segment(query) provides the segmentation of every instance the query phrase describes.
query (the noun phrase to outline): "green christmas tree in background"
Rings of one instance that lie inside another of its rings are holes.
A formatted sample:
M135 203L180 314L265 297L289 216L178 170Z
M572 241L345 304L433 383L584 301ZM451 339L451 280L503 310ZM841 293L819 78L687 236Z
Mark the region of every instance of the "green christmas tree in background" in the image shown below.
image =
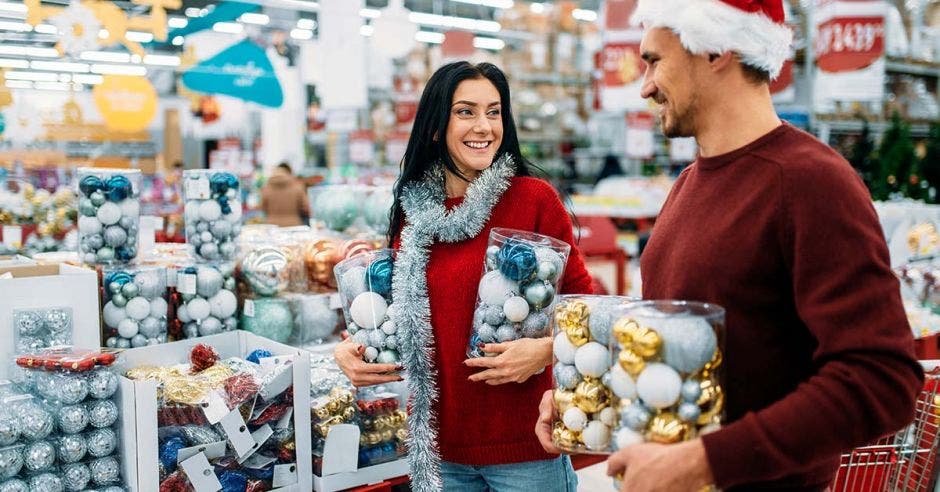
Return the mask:
M929 189L933 190L925 197L929 203L936 203L938 200L936 189L940 188L940 122L935 122L931 124L925 150L925 154L920 164L920 171L924 180L928 183Z
M921 198L923 191L917 171L914 143L910 135L910 126L902 120L898 112L893 113L891 123L884 135L878 150L878 169L877 178L873 184L872 189L873 197L877 200L885 200L892 196L902 195L917 199Z

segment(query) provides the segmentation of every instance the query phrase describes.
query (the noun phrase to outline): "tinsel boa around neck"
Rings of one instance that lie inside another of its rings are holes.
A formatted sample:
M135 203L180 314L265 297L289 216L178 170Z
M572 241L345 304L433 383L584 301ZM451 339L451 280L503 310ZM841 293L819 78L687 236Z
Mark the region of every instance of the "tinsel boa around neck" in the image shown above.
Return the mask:
M440 459L437 443L436 417L432 409L438 394L433 352L434 342L426 277L431 245L437 241L454 243L473 238L480 234L490 217L492 210L509 186L516 170L514 160L505 153L468 186L463 203L448 212L445 206L444 170L442 165L435 166L422 181L406 186L402 193L401 204L407 222L401 233L400 247L396 258L393 282L393 298L397 308L394 321L399 331L399 341L403 365L407 371L411 403L411 413L409 417L409 459L411 467L411 488L416 492L427 492L441 490Z

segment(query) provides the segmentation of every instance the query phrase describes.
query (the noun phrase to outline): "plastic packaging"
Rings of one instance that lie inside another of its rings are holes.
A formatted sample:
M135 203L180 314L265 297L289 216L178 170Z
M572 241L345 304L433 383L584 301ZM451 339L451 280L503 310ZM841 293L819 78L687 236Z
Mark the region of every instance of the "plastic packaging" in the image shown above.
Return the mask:
M166 270L161 267L136 267L105 270L103 278L104 305L102 309L106 346L112 348L126 348L165 343L167 339L168 294L166 280Z
M140 213L140 203L139 196L141 175L139 170L113 170L93 168L79 168L78 173L78 216L79 252L84 263L109 265L129 262L137 257Z
M242 226L242 206L239 200L239 182L237 177L231 173L207 170L185 170L183 176L184 217L186 241L191 247L196 258L201 261L233 261L237 254L237 242Z
M386 364L397 364L400 360L396 326L393 319L396 306L392 300L392 278L394 266L394 250L383 249L353 257L338 263L334 270L347 324L347 331L355 342L365 346L363 358L366 362L374 362Z

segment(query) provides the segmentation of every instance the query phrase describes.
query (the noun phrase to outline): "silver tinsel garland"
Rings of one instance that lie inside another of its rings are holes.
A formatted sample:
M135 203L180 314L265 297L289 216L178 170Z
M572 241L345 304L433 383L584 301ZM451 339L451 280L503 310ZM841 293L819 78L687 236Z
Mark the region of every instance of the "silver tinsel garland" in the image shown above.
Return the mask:
M402 194L401 201L407 224L401 232L401 244L396 258L393 285L393 301L401 308L396 311L395 322L399 330L402 363L407 371L412 410L409 419L409 457L411 468L411 488L416 492L441 491L440 458L437 442L437 425L433 407L438 395L433 353L433 333L426 277L431 245L436 241L455 243L475 237L481 233L494 207L508 188L515 173L515 164L509 155L504 154L471 183L461 204L449 212L445 209L444 169L437 165L422 181L406 187Z

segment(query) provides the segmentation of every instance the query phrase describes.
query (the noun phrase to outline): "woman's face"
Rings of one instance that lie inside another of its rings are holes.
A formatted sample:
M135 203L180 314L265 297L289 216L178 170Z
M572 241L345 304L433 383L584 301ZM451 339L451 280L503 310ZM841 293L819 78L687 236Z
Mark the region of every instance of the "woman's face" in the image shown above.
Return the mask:
M458 85L453 97L446 137L446 143L449 154L459 170L467 177L475 177L477 173L489 167L493 162L495 155L501 144L503 131L500 96L495 86L486 78L464 80Z

